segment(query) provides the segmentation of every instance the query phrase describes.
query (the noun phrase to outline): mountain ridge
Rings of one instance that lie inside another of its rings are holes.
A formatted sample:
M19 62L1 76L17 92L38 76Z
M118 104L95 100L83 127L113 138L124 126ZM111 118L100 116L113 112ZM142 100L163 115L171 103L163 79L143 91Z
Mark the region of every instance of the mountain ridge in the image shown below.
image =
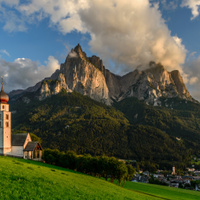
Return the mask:
M162 97L169 98L173 98L177 97L188 100L193 102L197 102L190 94L185 85L179 71L175 70L169 73L160 63L157 64L151 61L149 64L149 68L141 71L137 69L122 76L116 75L105 68L101 59L96 56L88 57L79 44L75 48L70 51L64 63L60 65L60 69L56 70L51 77L43 79L34 86L30 87L25 90L20 90L12 91L9 95L15 99L22 95L25 92L37 92L37 98L42 100L51 95L59 93L64 88L69 92L76 91L93 99L109 105L116 101L120 101L128 97L135 97L140 100L144 100L147 104L156 105L161 105L160 98Z

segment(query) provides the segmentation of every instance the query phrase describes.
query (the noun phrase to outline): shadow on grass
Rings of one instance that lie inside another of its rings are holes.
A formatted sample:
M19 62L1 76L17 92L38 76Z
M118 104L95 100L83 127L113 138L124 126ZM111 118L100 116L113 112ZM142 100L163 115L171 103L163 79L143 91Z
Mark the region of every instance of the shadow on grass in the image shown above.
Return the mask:
M59 170L62 171L69 172L82 175L89 176L90 176L90 175L79 172L69 169L61 167L54 165L49 164L38 161L28 160L21 158L13 158L11 159L16 159L16 161L14 160L13 162L16 164L23 165L23 163L31 164L32 166L32 164L37 166L40 167L45 167L51 169L51 171Z

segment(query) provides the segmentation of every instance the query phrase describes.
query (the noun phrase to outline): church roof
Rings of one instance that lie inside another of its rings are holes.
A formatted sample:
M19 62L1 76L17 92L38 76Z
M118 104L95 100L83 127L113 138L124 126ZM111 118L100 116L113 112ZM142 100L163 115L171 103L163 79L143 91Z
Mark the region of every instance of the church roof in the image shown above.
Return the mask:
M24 151L34 151L37 146L38 144L39 146L37 147L41 150L42 150L41 146L40 146L38 141L31 141L33 142L28 142L28 143L25 148Z
M27 137L28 133L20 133L18 134L12 134L11 142L12 146L23 146Z
M0 92L0 102L3 103L7 103L9 100L9 96L5 93L3 89L3 84Z

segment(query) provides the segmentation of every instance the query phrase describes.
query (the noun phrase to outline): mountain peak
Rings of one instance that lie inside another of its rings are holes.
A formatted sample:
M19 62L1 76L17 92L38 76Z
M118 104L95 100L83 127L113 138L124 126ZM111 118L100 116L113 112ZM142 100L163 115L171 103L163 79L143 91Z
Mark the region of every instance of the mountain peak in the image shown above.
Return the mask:
M83 51L80 44L78 44L74 49L73 51L76 53L77 53L78 57L83 58L87 58L87 56L85 52L83 52Z
M166 70L162 64L153 62L152 60L149 64L149 67L146 71L145 69L146 72L157 73L161 73Z
M81 45L78 43L78 44L74 49L75 52L80 53L78 52L83 52L82 49Z
M85 60L87 57L86 53L82 51L82 49L79 43L74 49L72 47L72 49L69 53L65 62L67 62L67 60L71 59L75 59L80 58Z
M182 99L183 98L187 98L192 99L192 98L189 93L185 85L182 77L181 76L180 72L177 70L175 70L171 72L171 75L173 79L174 83L176 86L179 93Z

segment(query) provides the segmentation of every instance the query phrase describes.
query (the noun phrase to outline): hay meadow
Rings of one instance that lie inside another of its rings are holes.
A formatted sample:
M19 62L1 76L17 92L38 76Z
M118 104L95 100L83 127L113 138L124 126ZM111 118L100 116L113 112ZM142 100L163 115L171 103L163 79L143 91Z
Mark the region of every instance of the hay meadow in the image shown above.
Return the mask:
M9 200L13 199L16 200L20 199L33 200L49 199L54 200L69 200L78 199L82 200L107 199L136 199L143 200L166 199L200 199L200 193L198 192L159 186L147 184L142 184L127 182L124 188L118 186L104 180L62 168L43 163L20 159L0 156L0 179L1 183L0 192L0 200Z

